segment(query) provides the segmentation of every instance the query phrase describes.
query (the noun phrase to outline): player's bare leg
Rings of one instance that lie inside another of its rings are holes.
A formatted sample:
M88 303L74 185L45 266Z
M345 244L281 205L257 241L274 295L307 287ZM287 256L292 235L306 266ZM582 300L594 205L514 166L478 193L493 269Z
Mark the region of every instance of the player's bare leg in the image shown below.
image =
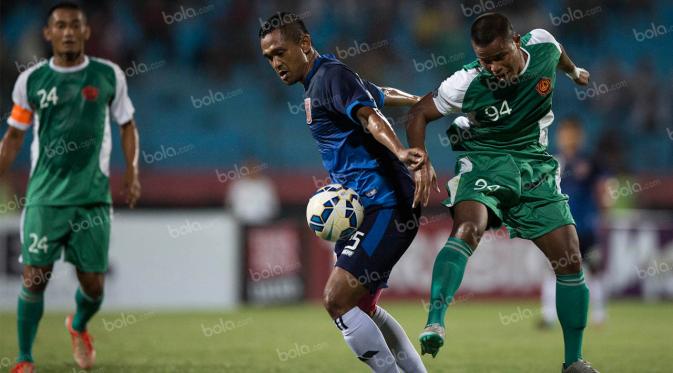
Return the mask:
M556 275L557 280L556 289L556 304L558 317L563 330L565 351L563 373L598 373L587 361L582 360L582 345L583 331L586 326L589 302L589 290L585 283L582 271L582 262L576 230L574 225L565 225L534 240L535 243L548 258Z
M425 328L419 338L421 345L422 355L427 353L435 357L444 342L445 333L444 322L446 311L461 283L468 258L476 248L488 224L489 213L485 205L475 201L464 201L459 203L454 207L453 214L454 223L451 234L445 245L437 255L433 268L430 304L428 318Z
M13 373L33 372L35 368L33 363L32 352L32 347L44 309L43 294L51 277L53 265L37 267L39 266L24 265L22 277L23 280L21 292L18 299L17 318L17 326L19 349L19 356L16 364L11 371Z
M75 297L77 305L77 312L73 315L69 315L66 319L65 324L71 336L73 352L73 357L77 364L83 369L88 369L94 366L96 356L96 352L93 343L93 339L86 329L86 324L99 309L103 299L104 277L104 273L84 272L78 270L77 273L80 285Z
M335 267L328 280L324 290L323 302L325 308L343 335L346 342L359 359L368 365L375 372L398 372L394 357L389 349L381 332L370 316L358 307L360 300L370 292L350 273L339 267Z

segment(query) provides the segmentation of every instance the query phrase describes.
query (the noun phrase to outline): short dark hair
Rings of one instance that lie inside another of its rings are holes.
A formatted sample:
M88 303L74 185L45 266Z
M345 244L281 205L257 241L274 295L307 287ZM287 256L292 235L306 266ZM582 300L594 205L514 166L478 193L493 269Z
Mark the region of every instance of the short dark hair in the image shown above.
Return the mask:
M80 12L85 16L85 14L83 10L80 6L80 5L74 2L68 1L62 1L52 6L49 10L46 18L48 23L55 10L62 9L76 10Z
M300 17L294 13L286 12L278 12L267 19L262 25L259 30L259 35L260 39L277 29L279 29L284 36L298 43L301 41L301 38L309 33L304 23Z
M476 18L471 27L471 38L474 44L481 46L485 46L489 44L499 37L503 37L505 39L511 38L514 34L513 28L508 18L502 14L496 13L486 13Z

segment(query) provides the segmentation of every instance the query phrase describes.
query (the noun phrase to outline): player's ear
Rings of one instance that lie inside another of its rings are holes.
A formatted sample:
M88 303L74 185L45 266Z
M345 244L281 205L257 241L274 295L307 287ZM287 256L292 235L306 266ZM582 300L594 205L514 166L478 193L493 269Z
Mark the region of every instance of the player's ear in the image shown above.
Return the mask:
M44 39L48 42L51 42L51 34L49 24L48 24L43 27L43 35Z
M519 48L520 46L520 41L521 39L520 34L516 33L514 33L512 37L512 41L513 40L516 47Z
M312 48L310 35L308 34L304 34L301 38L300 43L300 47L303 53L307 55L309 54Z
M84 34L83 36L85 41L88 41L90 37L91 33L91 30L88 24L84 26L85 30L84 29Z

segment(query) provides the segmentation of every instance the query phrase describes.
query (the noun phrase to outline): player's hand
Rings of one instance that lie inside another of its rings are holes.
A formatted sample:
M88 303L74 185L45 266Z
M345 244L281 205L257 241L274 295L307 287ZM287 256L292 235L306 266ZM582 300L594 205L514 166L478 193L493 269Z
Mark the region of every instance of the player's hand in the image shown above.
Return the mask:
M414 172L414 179L415 185L414 198L412 207L416 207L422 205L423 207L427 206L429 200L430 190L433 187L438 193L440 191L435 170L430 161L428 159L422 168Z
M423 150L419 148L410 148L399 151L397 155L398 159L402 162L412 171L416 171L420 169L424 164L428 162L428 157L427 153Z
M576 68L574 74L566 74L568 77L572 79L575 83L579 85L584 86L588 85L590 77L590 73L586 70L582 68Z
M126 197L126 202L130 208L134 208L136 203L139 198L141 194L141 187L138 176L138 170L132 167L128 167L126 171L124 178L124 188L123 193Z

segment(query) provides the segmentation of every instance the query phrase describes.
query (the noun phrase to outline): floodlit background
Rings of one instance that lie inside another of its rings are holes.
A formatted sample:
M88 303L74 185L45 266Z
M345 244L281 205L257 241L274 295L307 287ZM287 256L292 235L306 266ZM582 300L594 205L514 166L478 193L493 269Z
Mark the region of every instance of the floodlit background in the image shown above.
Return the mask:
M673 45L673 4L664 0L570 1L489 0L471 1L121 1L83 1L93 33L85 53L115 61L125 72L140 134L142 198L136 211L125 208L120 193L124 166L117 129L113 127L112 189L115 205L104 313L92 321L99 348L100 371L221 371L276 372L365 370L348 349L317 302L332 264L331 246L311 235L304 221L305 202L317 188L330 183L305 123L302 86L284 87L261 54L257 34L263 20L278 11L293 11L305 21L317 51L335 55L369 81L423 95L435 89L443 79L475 58L469 43L469 26L476 16L490 10L505 13L520 34L542 27L554 35L577 65L591 71L591 85L579 88L559 73L554 98L555 123L571 117L580 120L587 134L583 153L601 168L603 189L596 199L603 208L598 230L600 265L612 301L605 325L587 330L587 357L599 368L614 372L672 371L673 359L664 343L673 331L673 86L670 52ZM542 281L552 270L531 242L508 239L506 231L488 232L469 265L456 303L448 313L448 347L434 360L427 359L430 371L551 371L561 362L561 328L541 333L534 328L541 315L537 299ZM419 235L393 272L383 299L400 319L414 342L425 320L432 264L451 228L449 211L439 205L444 193L436 193L419 221L399 223L421 226ZM19 222L29 173L29 136L10 173L0 180L0 370L4 372L15 353L15 306L20 285ZM18 74L52 54L41 33L51 1L1 0L0 7L0 116L4 133L11 106L11 91ZM74 306L75 275L70 265L58 263L46 295L47 314L37 339L36 356L48 371L72 371L60 317ZM455 157L445 132L452 119L441 119L428 128L427 147L443 184L452 176ZM404 137L405 110L383 109L399 136ZM555 126L551 127L550 152L556 152Z

